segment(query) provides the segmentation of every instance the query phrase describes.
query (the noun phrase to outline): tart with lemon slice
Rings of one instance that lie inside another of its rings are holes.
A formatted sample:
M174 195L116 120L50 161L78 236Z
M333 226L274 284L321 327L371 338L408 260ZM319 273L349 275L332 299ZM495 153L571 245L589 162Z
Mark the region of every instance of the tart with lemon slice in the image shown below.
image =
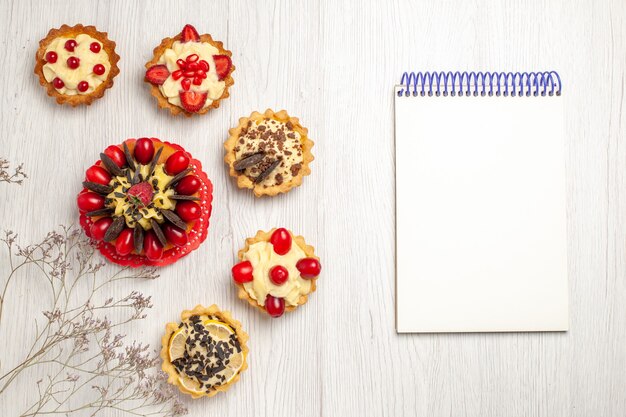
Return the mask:
M205 114L211 109L219 107L220 101L229 96L229 87L233 85L234 81L231 75L235 68L231 60L232 53L224 48L222 42L216 41L208 34L199 35L196 29L188 24L182 29L181 33L172 38L164 38L160 45L154 49L154 56L146 65L145 81L151 85L151 94L157 99L159 108L167 109L174 115L183 114L188 117L197 114Z
M233 280L238 289L238 296L253 306L273 317L281 317L285 311L289 312L294 311L297 307L306 303L310 294L315 291L317 279L321 271L321 265L319 259L314 252L314 248L306 243L302 236L296 236L285 228L275 228L268 232L258 231L255 237L246 239L245 247L238 252L239 263L232 267Z
M54 97L59 104L67 104L74 106L85 104L89 105L95 100L102 97L107 89L113 86L113 78L120 72L117 65L119 58L115 51L115 42L109 40L106 32L100 32L93 26L84 26L79 24L72 27L64 25L57 29L51 29L46 37L40 41L36 57L35 73L39 78L40 84L46 88L49 96Z
M254 112L248 117L241 118L237 127L229 129L229 139L224 143L225 151L224 160L229 167L229 172L231 176L236 178L238 187L252 189L257 198L264 195L274 196L280 193L286 193L294 187L301 185L304 177L310 174L309 163L315 159L311 152L314 142L308 138L308 130L302 126L297 118L291 116L284 110L277 112L267 109L264 113Z
M122 145L110 145L100 156L100 160L87 169L83 188L77 197L77 204L81 214L80 223L88 236L95 240L98 248L108 259L116 263L135 267L144 265L164 266L172 263L194 250L206 239L212 207L212 184L203 171L201 164L180 146L154 138L127 139Z
M198 305L192 310L182 311L180 323L167 323L165 334L162 338L162 348L160 354L163 361L162 368L168 375L168 382L178 387L180 391L195 398L206 396L211 397L220 392L225 392L239 380L241 373L247 369L248 336L243 330L240 322L234 320L228 311L220 311L216 305L205 307Z

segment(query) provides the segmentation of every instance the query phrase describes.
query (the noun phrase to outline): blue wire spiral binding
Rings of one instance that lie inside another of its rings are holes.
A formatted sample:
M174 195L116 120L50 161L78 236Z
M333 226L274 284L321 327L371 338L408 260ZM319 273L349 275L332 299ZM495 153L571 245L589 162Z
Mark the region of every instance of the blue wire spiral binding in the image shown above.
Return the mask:
M398 96L441 96L494 96L503 96L520 97L561 95L562 82L560 77L556 71L531 72L438 72L403 72L400 84L405 88L398 90Z

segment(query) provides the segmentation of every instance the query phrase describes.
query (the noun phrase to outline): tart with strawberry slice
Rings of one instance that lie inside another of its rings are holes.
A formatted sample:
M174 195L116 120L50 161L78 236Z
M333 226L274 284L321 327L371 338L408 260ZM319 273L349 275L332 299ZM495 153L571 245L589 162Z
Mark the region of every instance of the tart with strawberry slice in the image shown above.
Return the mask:
M157 99L159 107L167 109L174 115L182 114L189 116L196 114L203 114L219 106L221 100L229 96L229 87L233 85L234 81L231 75L235 68L231 60L232 53L224 48L222 42L214 41L209 34L199 35L195 28L188 24L183 28L182 32L173 38L164 38L160 45L154 49L154 57L146 65L145 81L151 85L151 94Z
M192 310L186 310L181 313L181 320L177 323L167 323L166 332L162 339L162 348L160 353L163 371L168 375L168 382L178 387L181 392L191 395L194 399L206 396L211 397L220 392L225 392L239 380L241 373L247 369L247 346L248 336L243 330L239 321L233 319L229 311L222 311L215 305L208 307L198 305Z
M307 302L308 297L316 288L316 282L321 270L319 258L315 255L313 246L308 246L302 236L296 236L285 228L275 228L268 232L258 231L256 236L247 239L245 247L238 252L239 263L232 267L232 277L235 284L239 289L238 294L239 298L245 300L250 304L273 317L281 317L285 311L290 312Z
M206 239L212 207L212 184L203 171L201 164L181 147L155 138L127 139L122 145L110 145L100 156L100 160L87 169L83 189L76 198L80 214L80 223L87 235L96 241L99 249L107 258L116 263L135 267L144 265L163 266L170 264L194 250Z
M80 24L72 27L64 25L57 29L51 29L46 37L40 41L38 50L36 54L35 74L39 77L40 84L46 88L49 96L54 97L59 104L67 104L74 106L83 104L89 105L95 100L103 96L106 90L113 86L113 79L119 72L117 65L119 57L115 52L115 43L107 38L107 33L97 31L94 26L84 26Z
M229 130L229 137L225 143L225 155L224 160L229 167L229 172L231 176L236 178L238 187L252 189L256 197L265 195L274 196L280 193L286 193L294 187L301 185L304 177L310 174L309 163L315 159L311 152L314 142L308 138L308 130L302 126L297 118L291 116L284 110L277 112L267 109L264 113L254 112L248 117L240 118L238 126Z

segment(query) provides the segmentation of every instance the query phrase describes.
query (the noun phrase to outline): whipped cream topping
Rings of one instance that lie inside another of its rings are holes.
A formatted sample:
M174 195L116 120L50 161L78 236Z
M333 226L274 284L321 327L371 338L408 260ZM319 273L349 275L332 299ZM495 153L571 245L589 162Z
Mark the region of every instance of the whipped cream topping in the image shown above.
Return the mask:
M207 76L200 85L196 85L192 84L189 91L208 92L208 96L203 108L210 106L212 102L219 99L222 95L226 86L225 82L219 80L217 73L213 55L219 55L220 51L214 46L207 42L185 42L175 41L170 48L166 49L159 59L158 64L166 65L170 73L170 75L163 84L159 86L161 94L166 97L169 103L182 108L179 92L183 90L181 83L184 78L176 80L172 77L171 73L180 69L176 62L179 59L185 60L190 55L197 54L200 60L205 60L209 65L209 71L206 72Z
M47 62L42 69L45 80L51 83L57 77L63 81L64 85L61 89L56 89L60 94L69 95L75 95L80 94L84 95L92 93L95 89L107 79L111 67L108 55L102 46L102 43L86 34L79 34L75 38L61 37L55 39L50 43L46 49L46 54L51 51L57 53L57 59L55 63ZM67 61L68 57L77 57L80 61L78 68L73 69L68 66ZM65 48L65 43L70 39L74 39L77 44L72 53ZM103 64L105 71L101 76L94 73L93 69L96 64ZM81 81L86 81L90 87L85 91L79 91L77 87ZM95 42L101 45L99 52L95 53L90 50L90 45Z
M273 246L270 242L263 241L252 244L242 258L251 262L253 269L253 281L244 283L243 286L247 293L261 305L263 305L268 294L278 298L284 298L286 305L292 306L296 306L301 295L305 295L311 293L311 280L306 280L301 277L300 273L296 267L297 262L301 259L307 256L294 240L290 250L284 255L279 255L274 251ZM287 269L289 276L288 281L281 285L276 285L269 279L269 270L276 265L281 265Z

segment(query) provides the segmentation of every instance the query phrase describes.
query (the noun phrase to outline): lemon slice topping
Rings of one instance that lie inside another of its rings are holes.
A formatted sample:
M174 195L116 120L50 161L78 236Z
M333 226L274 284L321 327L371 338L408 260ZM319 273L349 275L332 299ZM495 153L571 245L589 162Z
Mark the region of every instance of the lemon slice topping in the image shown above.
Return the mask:
M236 376L243 366L245 358L234 330L227 324L204 315L202 320L197 319L187 322L173 333L168 346L169 359L179 372L179 382L184 388L193 393L200 394L213 387L227 384Z

